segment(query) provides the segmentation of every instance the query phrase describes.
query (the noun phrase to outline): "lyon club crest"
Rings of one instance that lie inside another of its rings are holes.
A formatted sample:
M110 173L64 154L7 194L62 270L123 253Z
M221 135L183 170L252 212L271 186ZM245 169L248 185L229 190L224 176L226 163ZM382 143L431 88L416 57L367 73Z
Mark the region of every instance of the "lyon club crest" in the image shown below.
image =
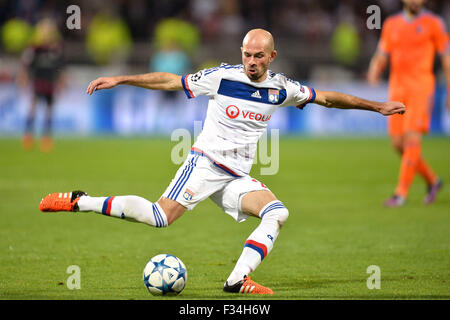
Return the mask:
M268 92L268 96L269 102L273 103L277 103L279 99L279 90L269 89Z
M192 200L193 195L194 197L194 191L193 193L190 189L186 189L186 190L183 196L185 199L189 201L190 200Z

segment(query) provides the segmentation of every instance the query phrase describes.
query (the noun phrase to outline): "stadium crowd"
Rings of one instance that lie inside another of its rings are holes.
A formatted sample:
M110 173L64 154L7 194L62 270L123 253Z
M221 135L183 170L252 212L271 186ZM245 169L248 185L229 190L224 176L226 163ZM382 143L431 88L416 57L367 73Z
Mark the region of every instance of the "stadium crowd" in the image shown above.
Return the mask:
M100 47L104 43L90 33L106 33L97 26L109 22L110 37L118 37L121 47L133 48L126 57L128 63L147 64L149 58L155 51L148 48L154 48L158 26L167 19L178 19L192 26L193 32L186 36L185 42L192 41L192 50L199 41L203 47L221 48L207 57L207 51L197 58L200 62L217 55L219 51L224 54L218 58L226 59L230 52L223 43L237 44L248 29L259 27L270 29L283 48L293 43L308 43L308 56L295 46L290 59L297 59L299 64L295 70L307 67L312 57L322 62L335 63L357 70L362 71L372 54L379 36L379 30L369 30L366 25L368 6L376 4L380 7L382 20L392 13L401 10L401 1L381 0L217 0L172 0L168 1L156 0L114 0L106 2L101 0L81 0L77 1L59 0L0 0L0 27L5 25L11 19L19 19L32 26L44 17L54 18L66 43L65 58L67 62L86 63L107 63L95 57L95 49L90 49L91 42ZM73 3L81 8L81 29L71 30L64 26L68 15L65 10ZM427 6L431 10L440 14L446 21L450 21L450 2L443 0L429 0ZM9 51L4 35L0 51ZM99 54L105 56L101 50Z

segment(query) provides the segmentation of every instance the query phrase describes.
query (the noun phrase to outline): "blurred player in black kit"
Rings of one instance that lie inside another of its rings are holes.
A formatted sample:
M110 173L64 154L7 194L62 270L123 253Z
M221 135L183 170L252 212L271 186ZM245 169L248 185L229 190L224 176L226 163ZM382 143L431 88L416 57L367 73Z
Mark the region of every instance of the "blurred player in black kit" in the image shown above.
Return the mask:
M21 86L30 83L33 91L33 95L25 126L25 133L22 140L23 147L28 150L32 149L34 143L33 130L38 102L43 99L46 108L40 148L44 152L50 152L53 145L51 136L52 126L52 111L54 99L54 95L61 85L62 75L61 71L63 60L61 38L55 22L49 18L45 18L37 23L31 45L24 53L22 57L23 67L23 71L19 77L19 82Z

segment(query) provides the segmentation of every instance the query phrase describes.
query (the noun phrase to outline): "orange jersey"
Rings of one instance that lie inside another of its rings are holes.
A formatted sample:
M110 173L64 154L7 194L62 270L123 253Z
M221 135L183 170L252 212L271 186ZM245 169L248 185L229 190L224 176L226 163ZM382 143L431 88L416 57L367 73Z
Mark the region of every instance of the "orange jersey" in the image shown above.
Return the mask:
M450 50L449 39L444 22L436 15L424 9L417 17L412 20L408 19L405 13L400 13L387 18L383 25L381 37L378 47L378 51L383 54L388 54L390 58L390 88L402 87L408 90L416 90L420 86L430 89L434 88L434 81L433 69L434 57L436 53L442 54L450 54Z

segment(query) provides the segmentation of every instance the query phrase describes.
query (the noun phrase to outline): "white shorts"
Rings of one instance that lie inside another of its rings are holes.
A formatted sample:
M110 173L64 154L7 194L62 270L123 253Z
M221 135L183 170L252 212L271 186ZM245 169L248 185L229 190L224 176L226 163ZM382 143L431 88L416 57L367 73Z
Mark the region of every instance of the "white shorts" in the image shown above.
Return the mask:
M241 210L241 202L242 196L251 191L264 190L269 190L265 185L247 175L246 176L238 177L232 175L206 156L201 154L191 152L183 164L178 170L175 176L162 196L176 201L188 209L191 210L199 203L209 197L214 202L225 212L239 222L246 220L250 216Z

